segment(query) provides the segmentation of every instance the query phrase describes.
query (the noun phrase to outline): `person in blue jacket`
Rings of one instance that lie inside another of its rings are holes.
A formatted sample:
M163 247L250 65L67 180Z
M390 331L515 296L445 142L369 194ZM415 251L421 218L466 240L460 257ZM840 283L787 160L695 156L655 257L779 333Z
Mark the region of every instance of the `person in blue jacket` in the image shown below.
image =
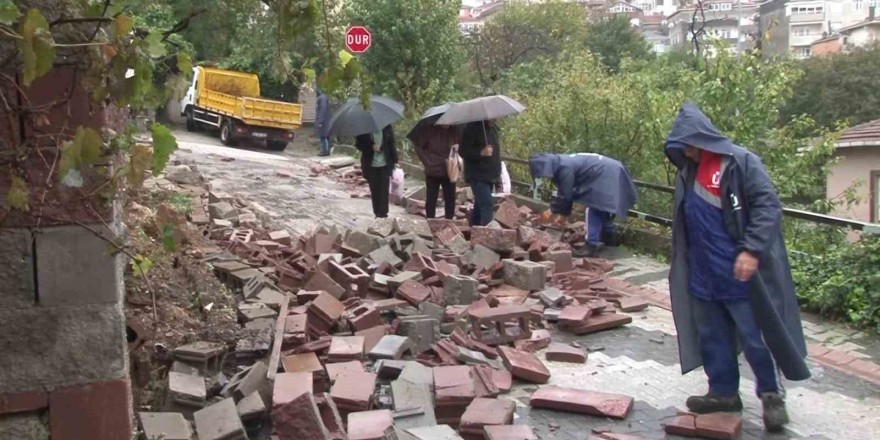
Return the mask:
M783 390L778 380L777 367L789 380L804 380L811 376L805 361L807 353L789 263L781 229L782 207L775 189L759 157L736 144L721 133L695 105L688 103L682 107L665 144L665 154L678 169L675 182L671 269L669 277L671 299L683 374L702 365L708 378L708 394L688 397L686 404L693 413L740 411L743 407L739 392L738 348L742 349L756 379L756 392L762 403L765 429L779 432L788 421Z
M603 244L616 245L614 222L615 216L625 216L637 197L636 188L626 168L621 162L598 154L584 153L566 155L546 153L532 155L530 159L530 169L533 179L551 178L557 189L557 195L551 200L550 211L558 216L570 216L574 201L587 207L586 221L587 225L586 242L585 247L574 250L573 255L578 258L595 255Z

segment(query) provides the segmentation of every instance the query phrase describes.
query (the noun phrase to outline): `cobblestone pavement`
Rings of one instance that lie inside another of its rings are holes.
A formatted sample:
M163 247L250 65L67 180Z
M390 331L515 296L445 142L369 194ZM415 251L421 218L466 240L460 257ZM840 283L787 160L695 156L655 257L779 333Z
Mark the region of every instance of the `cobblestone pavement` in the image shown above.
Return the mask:
M554 333L556 341L576 341L592 350L586 365L546 362L552 373L550 384L629 395L636 399L634 410L626 420L618 421L545 410L529 410L528 397L538 387L531 385L519 385L506 397L518 402L516 423L532 425L541 439L585 439L592 428L607 427L616 432L637 434L649 439L676 438L664 435L663 425L682 409L687 396L706 392L705 379L700 370L682 377L678 360L674 325L670 311L654 306L635 314L633 323L618 329L582 337ZM311 160L304 144L295 145L282 155L218 147L215 139L184 133L180 137L181 149L174 158L195 163L216 187L256 201L274 212L273 219L294 231L305 231L324 221L349 227L366 225L372 218L368 200L351 199L342 186L327 177L307 178ZM792 422L784 434L770 435L763 432L760 404L753 392L754 382L747 364L741 359L742 380L741 391L745 402L743 439L831 439L866 440L879 438L880 417L875 413L880 406L880 386L814 362L810 363L814 377L807 381L785 383ZM877 340L854 330L805 315L804 328L811 343L825 345L868 361L880 359ZM605 256L616 261L615 277L668 294L667 266L650 258L637 256L618 248ZM276 170L288 170L294 177L277 177ZM224 156L236 158L230 162L221 161ZM400 215L400 208L393 208L392 215Z

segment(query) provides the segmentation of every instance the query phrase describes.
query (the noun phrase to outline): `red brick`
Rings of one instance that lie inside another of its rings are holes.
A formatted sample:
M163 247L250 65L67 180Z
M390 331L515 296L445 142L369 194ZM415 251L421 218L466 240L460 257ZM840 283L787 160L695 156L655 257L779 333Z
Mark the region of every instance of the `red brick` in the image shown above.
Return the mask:
M578 335L582 335L606 330L618 327L632 322L632 317L624 314L610 313L606 313L604 314L596 315L589 318L586 324L580 326L566 327L565 331Z
M300 372L296 373L279 373L276 375L273 387L273 407L284 405L292 401L302 394L312 394L314 387L313 374L305 372Z
M689 437L696 436L696 416L693 414L678 414L670 423L665 426L665 432L668 434Z
M352 371L347 371L340 374L336 379L336 381L331 389L331 394L337 406L345 412L365 411L370 409L377 378L375 374L371 373Z
M348 414L348 438L351 440L383 440L387 429L393 426L392 412L389 410L377 410L371 411L352 413Z
M515 341L515 349L532 353L533 353L548 347L551 342L551 336L549 330L533 330L531 337L527 340Z
M650 304L645 300L640 298L630 297L626 297L619 300L619 304L621 311L626 312L633 312L643 310L647 308Z
M586 363L587 358L587 354L583 349L577 348L567 344L559 343L554 343L549 346L545 356L548 361L575 363Z
M645 438L640 436L633 435L608 432L604 432L589 436L587 440L645 440Z
M827 354L823 355L820 359L833 365L840 366L844 366L849 364L858 359L854 357L845 352L837 350L830 350Z
M499 352L505 365L514 377L531 382L543 384L548 382L550 378L550 372L542 362L533 354L513 349L509 347L499 347Z
M467 406L475 397L475 387L472 368L467 366L445 366L433 368L434 386L436 402L436 407L451 406Z
M497 210L494 217L501 225L507 228L514 229L518 227L522 220L522 214L514 203L508 200L502 203Z
M378 309L368 305L362 305L351 311L349 321L355 331L359 331L364 330L384 324L383 323Z
M732 440L736 439L740 432L742 427L742 422L739 416L733 414L717 413L698 415L695 420L696 432L696 436L709 439L718 440Z
M880 373L880 365L876 364L872 362L861 359L857 359L847 365L847 369L852 371L860 375L869 377L872 375Z
M516 248L517 234L516 230L481 227L473 227L471 231L471 246L482 245L496 252L511 252Z
M478 435L482 434L484 426L497 425L508 425L512 423L516 403L511 400L507 400L480 398L475 398L467 408L461 419L460 428L461 433L466 434L474 434Z
M531 427L524 425L504 425L500 426L485 426L485 436L486 440L538 440Z
M132 429L132 415L130 386L128 380L120 379L115 381L99 382L66 388L57 389L49 393L49 423L52 440L114 440L131 438Z
M551 386L545 386L534 393L530 400L530 406L537 408L553 409L570 412L621 419L626 418L633 406L633 399L627 396Z
M347 337L337 336L333 336L327 359L331 362L341 362L355 360L362 360L364 353L364 344L365 338L362 336L351 336Z
M331 440L331 436L324 424L318 407L311 393L302 393L282 406L274 407L272 411L272 422L273 432L278 438L289 439Z
M808 344L807 347L809 357L817 358L821 357L832 351L828 348L820 345L814 344Z
M365 353L369 353L375 346L387 333L386 327L384 325L378 326L368 329L356 332L355 335L364 337L364 349Z
M0 394L0 414L14 413L19 412L31 411L47 407L49 402L49 394L45 391L27 391L21 392Z

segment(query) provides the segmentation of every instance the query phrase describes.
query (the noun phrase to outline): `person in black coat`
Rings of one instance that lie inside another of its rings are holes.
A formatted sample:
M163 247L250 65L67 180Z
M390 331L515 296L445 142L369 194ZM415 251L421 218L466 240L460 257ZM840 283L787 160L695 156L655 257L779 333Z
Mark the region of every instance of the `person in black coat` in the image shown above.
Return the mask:
M390 179L398 160L398 155L392 126L388 125L378 132L359 135L355 140L355 146L361 153L361 164L364 176L369 184L374 215L378 218L384 218L388 217L389 207Z
M499 132L494 120L472 122L467 125L463 134L459 150L465 166L465 179L471 187L474 198L474 206L471 221L471 226L486 226L493 220L494 208L494 201L492 195L495 185L500 181L501 166Z

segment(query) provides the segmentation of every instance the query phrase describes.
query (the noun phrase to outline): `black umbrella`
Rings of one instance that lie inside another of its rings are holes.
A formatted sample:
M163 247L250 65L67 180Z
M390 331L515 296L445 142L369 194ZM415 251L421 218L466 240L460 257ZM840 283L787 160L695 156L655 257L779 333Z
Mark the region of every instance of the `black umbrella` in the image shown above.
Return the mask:
M365 109L358 98L351 98L334 114L330 122L330 134L346 137L353 137L379 131L402 118L405 107L400 103L389 98L374 96L370 98L371 107L369 110Z

